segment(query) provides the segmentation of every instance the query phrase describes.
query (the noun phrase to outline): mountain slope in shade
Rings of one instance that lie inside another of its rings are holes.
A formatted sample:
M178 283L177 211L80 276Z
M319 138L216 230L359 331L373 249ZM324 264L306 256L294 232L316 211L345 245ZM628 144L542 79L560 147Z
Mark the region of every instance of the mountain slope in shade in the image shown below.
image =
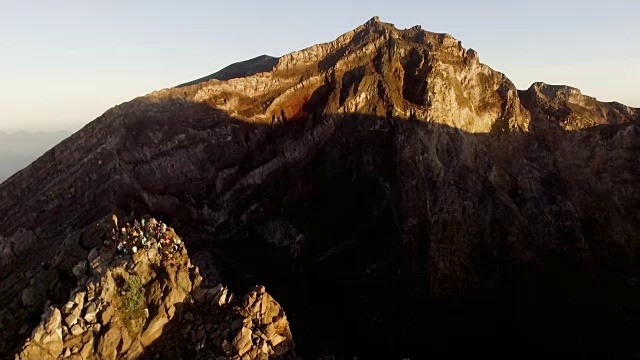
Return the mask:
M271 71L274 66L278 63L278 58L273 57L266 55L262 55L255 58L248 60L232 64L215 73L177 86L178 87L182 87L189 86L208 81L213 79L220 80L228 80L236 78L240 78L254 75L258 73Z
M376 18L337 39L283 56L270 71L224 81L214 79L189 86L161 90L114 107L0 186L0 267L0 320L8 324L17 322L15 314L26 306L20 297L29 281L39 283L41 262L48 261L59 275L39 291L37 309L47 298L63 302L69 297L57 294L72 266L86 257L95 220L113 212L140 215L148 213L171 221L196 253L211 258L226 283L242 292L255 283L264 283L286 309L296 342L296 353L311 358L319 356L417 358L433 355L452 357L482 354L505 357L524 351L532 356L556 354L638 356L633 329L638 327L640 225L640 111L620 104L599 102L570 87L538 83L519 92L507 77L480 62L478 53L447 34L430 33L418 27L401 30ZM5 343L11 344L13 333L4 332Z

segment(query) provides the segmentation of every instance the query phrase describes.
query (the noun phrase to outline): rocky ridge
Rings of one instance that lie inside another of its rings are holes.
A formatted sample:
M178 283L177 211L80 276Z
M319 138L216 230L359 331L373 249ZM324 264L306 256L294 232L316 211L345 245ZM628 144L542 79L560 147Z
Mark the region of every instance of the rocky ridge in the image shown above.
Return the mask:
M80 283L71 293L69 301L61 306L49 306L40 322L15 358L16 360L39 359L122 359L157 358L154 354L162 354L162 358L181 358L187 356L194 359L294 359L292 338L286 316L278 303L260 286L251 289L239 302L226 287L219 284L213 288L201 287L202 280L197 267L192 264L184 247L177 251L160 246L156 239L150 238L148 246L130 255L117 255L113 246L92 249L87 260L88 268L82 269L82 261L76 269ZM151 219L147 231L154 232L155 220ZM171 227L166 232L173 233Z
M537 83L527 90L517 90L506 76L481 63L479 55L448 34L436 34L417 27L400 30L375 18L334 40L283 56L269 71L223 81L215 79L189 86L161 90L114 107L0 186L0 320L19 329L23 311L40 312L47 299L65 297L74 266L96 245L95 221L112 212L162 215L191 241L190 247L214 257L222 276L240 288L264 282L287 307L299 347L311 354L365 354L374 341L396 358L401 350L406 357L425 356L421 335L406 331L388 334L384 329L427 325L435 355L455 350L494 354L493 338L508 339L513 348L536 348L540 355L577 351L608 354L614 343L620 356L637 353L627 327L639 311L640 187L640 110L620 104L600 102L569 87ZM352 309L354 331L331 326ZM480 317L467 316L455 328L449 318L468 311ZM399 305L401 301L424 306L418 314ZM2 329L5 349L10 348L13 331ZM608 321L589 321L583 313L600 312L592 317ZM584 343L594 344L595 350L577 346ZM472 342L475 346L458 346L460 341ZM363 299L371 291L378 296Z

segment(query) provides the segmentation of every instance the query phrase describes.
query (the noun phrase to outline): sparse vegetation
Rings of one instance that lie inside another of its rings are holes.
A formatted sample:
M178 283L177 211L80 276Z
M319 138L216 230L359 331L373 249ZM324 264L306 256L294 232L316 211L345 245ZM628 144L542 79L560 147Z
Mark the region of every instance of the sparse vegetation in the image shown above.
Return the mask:
M144 291L140 277L132 275L125 282L123 287L124 295L121 299L120 309L122 310L123 318L124 321L135 321L144 316L144 311L146 307L146 304L144 296Z

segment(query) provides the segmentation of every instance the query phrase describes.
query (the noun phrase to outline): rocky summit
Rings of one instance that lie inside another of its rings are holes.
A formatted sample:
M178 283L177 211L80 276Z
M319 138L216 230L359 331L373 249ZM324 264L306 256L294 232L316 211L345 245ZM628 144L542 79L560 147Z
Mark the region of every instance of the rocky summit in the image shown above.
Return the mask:
M171 228L163 229L160 236L156 236L157 222L153 218L147 225L133 231L149 235L149 242L127 254L116 254L115 245L108 242L91 250L86 262L81 262L74 269L79 281L68 302L62 306L50 306L17 355L15 360L42 359L98 359L181 358L185 356L195 359L241 359L267 359L275 356L281 359L296 359L293 349L293 342L286 315L278 303L260 286L253 288L239 302L222 283L212 288L203 287L199 269L191 263L184 246L175 247L162 240L162 234L172 234L171 238L178 237Z
M482 63L479 53L449 35L427 32L416 26L402 31L375 18L334 40L278 58L260 57L177 87L157 91L112 108L0 185L0 352L12 356L95 356L130 358L170 354L192 358L211 356L334 358L455 358L463 356L534 357L564 354L576 357L637 357L640 307L640 110L617 103L603 103L571 87L538 83L519 91L507 77ZM168 262L153 263L152 249L139 251L129 261L103 262L102 269L84 282L79 264L93 258L104 239L96 224L113 213L122 218L157 218L173 225L191 252ZM100 317L134 288L143 295L149 313L132 320L117 315L105 323ZM221 282L237 293L250 292L237 304L220 307ZM284 307L295 342L295 354L279 349L294 347L274 297ZM137 256L150 266L148 274L135 271ZM263 283L273 297L254 285Z

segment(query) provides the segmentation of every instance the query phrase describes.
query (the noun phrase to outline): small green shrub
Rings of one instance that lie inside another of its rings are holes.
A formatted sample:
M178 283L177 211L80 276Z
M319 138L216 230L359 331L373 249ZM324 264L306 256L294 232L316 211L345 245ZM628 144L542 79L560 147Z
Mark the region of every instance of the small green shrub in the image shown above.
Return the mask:
M125 282L123 287L124 295L121 299L120 309L122 310L124 321L134 321L143 317L146 306L144 295L144 291L141 280L138 276L132 275Z

